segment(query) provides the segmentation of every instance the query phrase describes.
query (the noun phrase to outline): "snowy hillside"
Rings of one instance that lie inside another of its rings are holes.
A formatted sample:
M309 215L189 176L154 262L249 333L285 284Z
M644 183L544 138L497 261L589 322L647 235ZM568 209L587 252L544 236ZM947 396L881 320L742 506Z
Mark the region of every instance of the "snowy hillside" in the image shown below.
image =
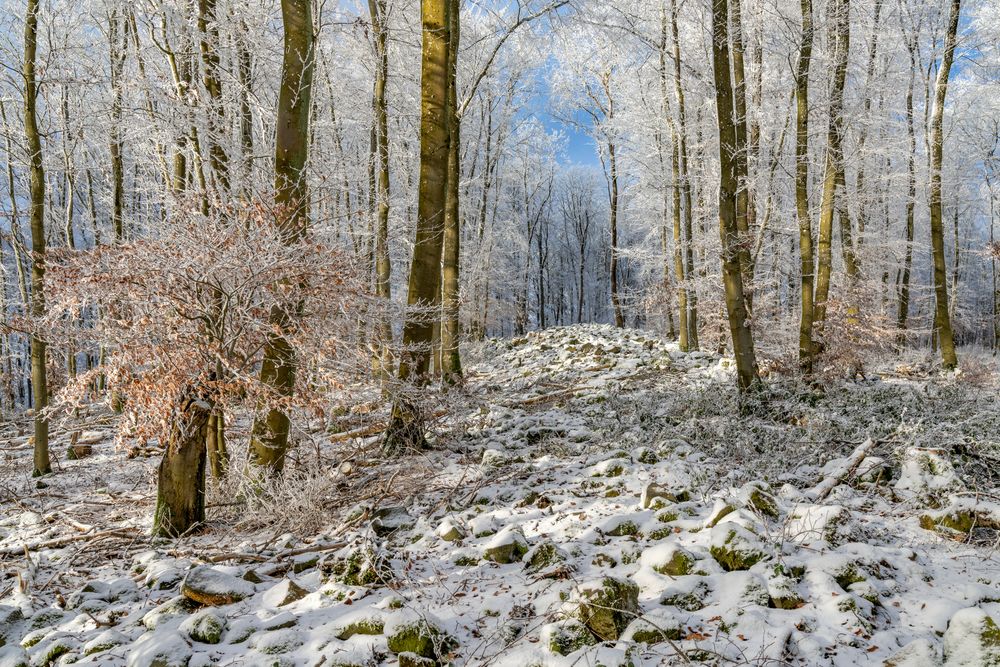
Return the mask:
M325 461L322 479L309 481L321 506L293 508L270 525L249 526L241 513L242 495L213 489L206 533L171 541L147 538L157 457L127 456L112 444L113 418L94 416L77 444L92 445L89 456L60 462L58 473L38 485L26 475L32 450L10 424L3 445L0 534L0 666L87 665L150 667L221 665L602 665L865 665L977 667L1000 663L1000 559L997 554L1000 414L995 381L957 387L948 377L924 378L912 367L894 368L883 376L811 387L779 380L742 405L733 386L729 361L706 353L686 354L652 334L587 324L483 344L436 435L436 448L421 455L370 466L379 455L374 439L300 444Z

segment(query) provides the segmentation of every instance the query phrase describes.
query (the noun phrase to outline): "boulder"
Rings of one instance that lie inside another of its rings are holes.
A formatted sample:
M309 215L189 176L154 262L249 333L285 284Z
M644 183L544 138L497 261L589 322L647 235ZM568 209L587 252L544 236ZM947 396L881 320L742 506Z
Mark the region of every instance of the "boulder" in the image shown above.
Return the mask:
M645 550L640 557L640 564L647 566L661 574L675 577L689 574L695 562L693 555L675 543L668 542L653 546Z
M566 553L556 545L553 541L546 539L541 542L531 549L525 556L525 571L529 574L540 574L557 567L561 565L567 561L568 557Z
M529 551L529 544L519 528L505 528L491 538L484 548L483 555L485 559L500 564L507 564L521 561L522 557Z
M953 615L946 630L943 643L945 660L945 667L1000 667L1000 629L992 618L981 609L973 607L960 610Z
M307 596L311 592L289 579L284 579L264 593L263 599L264 605L270 607L281 607L290 604Z
M235 603L253 595L255 591L254 585L245 580L208 566L197 566L188 572L181 586L182 595L198 604L210 606L221 606Z
M550 652L564 656L568 655L582 648L596 644L597 640L584 624L578 620L570 618L543 626L541 630L541 639Z
M741 525L730 522L723 522L712 528L710 547L710 552L713 558L727 571L746 570L769 556L769 551L757 535Z
M640 613L638 602L639 586L627 579L609 576L578 587L576 617L602 641L610 641L617 640L628 626Z
M371 526L376 535L380 537L384 537L390 535L399 531L408 530L414 527L416 521L407 511L404 507L396 506L378 509L374 514L371 522Z
M383 627L388 649L394 653L412 653L425 658L440 659L457 646L456 641L445 632L439 620L428 614L423 614L407 609L397 611L388 617Z
M227 628L228 624L226 618L213 609L205 609L188 618L180 625L179 630L194 641L206 644L218 644Z

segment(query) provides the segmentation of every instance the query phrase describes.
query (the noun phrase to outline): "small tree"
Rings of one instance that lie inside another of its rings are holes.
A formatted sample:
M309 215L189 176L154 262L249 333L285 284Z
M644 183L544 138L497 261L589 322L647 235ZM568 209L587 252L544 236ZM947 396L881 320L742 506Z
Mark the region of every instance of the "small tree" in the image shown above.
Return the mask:
M52 291L49 315L40 323L50 337L108 350L106 366L81 375L59 397L64 404L83 399L91 374L106 373L110 389L124 397L124 414L119 436L158 440L164 445L152 533L173 537L197 528L205 519L204 504L207 424L212 410L322 409L334 384L361 378L365 360L357 356L357 322L365 305L364 290L345 258L314 234L293 247L285 243L276 221L283 213L258 204L214 208L205 216L195 201L158 227L155 237L123 245L100 246L90 251L53 253L45 289ZM266 344L273 331L269 318L273 312L296 308L302 312L286 339L302 362L295 398L280 396L257 378ZM103 314L90 328L69 326L72 314L95 308Z

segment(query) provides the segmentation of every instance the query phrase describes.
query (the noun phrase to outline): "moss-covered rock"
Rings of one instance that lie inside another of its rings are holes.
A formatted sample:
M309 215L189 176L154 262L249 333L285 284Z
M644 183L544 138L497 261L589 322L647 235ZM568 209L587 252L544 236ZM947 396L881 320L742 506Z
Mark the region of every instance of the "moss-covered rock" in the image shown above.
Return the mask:
M285 606L306 597L311 592L290 579L285 579L274 585L264 593L263 600L265 606L277 608Z
M636 523L630 520L619 520L610 529L605 532L606 536L617 537L635 536L639 533L639 529Z
M635 620L631 623L622 635L622 640L629 642L643 643L653 645L669 641L679 641L682 636L682 624L673 616L666 614L649 614Z
M946 667L1000 667L1000 628L994 620L981 609L973 607L960 610L953 615L944 636L943 644Z
M663 591L660 601L661 605L676 607L683 610L692 612L701 610L708 605L711 597L711 590L708 584L699 577L689 575L679 579Z
M363 586L374 587L386 585L394 580L395 576L390 562L386 555L369 547L357 547L344 550L323 560L320 565L320 569L327 580L353 586Z
M695 561L694 557L688 552L675 543L664 543L648 548L642 554L639 561L643 564L650 567L658 573L670 576L682 576L690 573Z
M151 610L142 617L142 624L150 631L156 630L161 624L173 618L180 616L186 616L199 608L197 603L184 596L176 596Z
M449 517L442 520L436 531L439 538L448 542L455 542L460 541L467 536L467 532L461 524L455 519Z
M724 522L712 528L710 552L713 558L727 571L746 570L769 556L768 550L757 536L749 530L737 524L729 522Z
M779 512L776 500L771 494L759 487L753 487L748 491L747 505L761 514L769 517L775 519L779 517Z
M433 658L424 657L412 652L404 652L397 655L397 663L398 667L436 667L438 663Z
M130 642L130 638L122 633L112 629L107 629L85 643L83 647L83 654L87 656L96 654Z
M623 578L608 576L599 580L580 586L577 591L578 601L576 616L596 636L603 641L617 640L631 622L639 615L638 596L640 588L635 583Z
M411 653L427 658L440 659L456 647L458 643L443 628L438 620L431 616L410 610L401 610L390 615L383 628L389 650L396 654Z
M366 615L337 623L335 634L336 638L342 640L346 640L355 635L379 635L383 634L384 628L384 622L379 616L373 615Z
M483 557L487 560L500 564L519 562L529 549L528 542L519 528L506 528L498 533L488 542L483 551Z
M186 619L180 626L180 631L194 641L207 644L219 644L228 626L227 619L216 611L212 609L205 609Z
M644 509L654 508L658 501L665 501L665 503L671 503L684 502L690 499L690 494L687 490L679 489L675 489L653 482L649 482L643 489L640 499L641 504Z
M550 652L565 656L583 648L596 644L597 640L586 626L577 619L567 619L559 622L548 624L542 628L541 637L543 642Z
M705 528L714 528L724 518L736 510L734 506L719 499L715 503L705 523Z
M799 593L796 583L793 579L783 574L779 574L770 578L767 583L767 590L771 607L788 610L800 608L806 603Z
M79 641L71 634L64 632L51 632L31 650L31 662L33 667L47 667L54 665L59 658L76 650L79 646Z
M525 556L525 571L529 574L538 574L567 562L568 558L567 554L552 541L547 539L542 541L532 548Z

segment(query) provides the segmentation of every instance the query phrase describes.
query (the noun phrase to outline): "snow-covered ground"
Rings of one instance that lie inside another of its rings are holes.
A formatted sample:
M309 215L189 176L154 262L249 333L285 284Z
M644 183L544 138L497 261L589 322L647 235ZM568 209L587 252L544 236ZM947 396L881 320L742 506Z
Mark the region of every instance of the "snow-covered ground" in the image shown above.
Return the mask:
M810 386L773 377L763 394L741 402L734 393L728 360L706 353L686 354L652 334L587 324L486 343L471 353L466 386L449 397L449 414L437 427L435 450L400 461L379 462L373 442L314 437L300 446L303 468L312 460L323 470L306 482L298 504L266 508L273 521L252 521L242 499L226 487L212 490L209 531L169 543L147 538L157 458L114 449L112 417L83 417L94 454L71 462L61 457L56 473L38 485L26 475L31 453L25 425L8 424L0 456L0 666L65 664L150 666L249 665L617 665L691 664L1000 666L1000 560L997 553L1000 402L992 373L980 373L973 385L960 377L929 378L903 364L864 380ZM57 441L52 450L62 456L69 441Z

